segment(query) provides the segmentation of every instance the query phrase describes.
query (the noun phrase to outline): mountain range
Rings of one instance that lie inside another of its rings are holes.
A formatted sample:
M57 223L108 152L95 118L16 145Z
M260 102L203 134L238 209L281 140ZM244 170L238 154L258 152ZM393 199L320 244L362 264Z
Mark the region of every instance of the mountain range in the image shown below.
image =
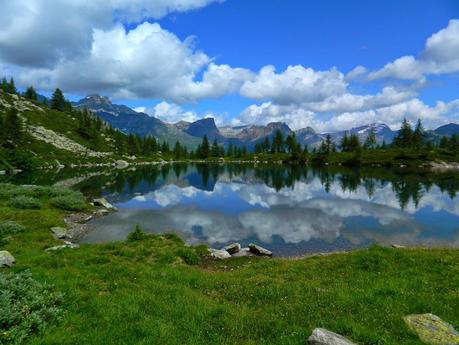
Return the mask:
M388 126L382 123L374 123L341 131L328 133L318 133L313 128L309 127L293 131L285 122L271 122L264 126L260 125L227 126L217 127L213 118L200 119L194 122L181 121L174 124L167 123L157 118L141 112L137 112L127 106L114 104L106 97L95 95L91 95L71 104L76 108L86 108L114 127L126 133L134 133L142 136L151 135L162 141L166 141L171 145L178 141L190 148L196 148L205 134L211 142L215 140L226 147L230 144L237 146L246 146L249 150L267 137L271 140L278 129L285 137L295 131L298 141L302 144L317 148L329 133L334 143L339 143L345 134L356 134L363 143L373 127L378 143L391 143L398 132L393 130ZM459 125L452 123L426 132L428 139L436 141L442 136L449 136L453 134L459 134Z

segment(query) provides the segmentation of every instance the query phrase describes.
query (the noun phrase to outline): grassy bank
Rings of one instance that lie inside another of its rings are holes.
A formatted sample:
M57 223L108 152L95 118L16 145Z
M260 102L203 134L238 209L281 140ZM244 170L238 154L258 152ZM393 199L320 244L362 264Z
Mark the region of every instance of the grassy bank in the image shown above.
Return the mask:
M64 225L63 218L66 211L56 207L60 204L49 201L64 190L33 192L26 189L22 194L38 199L41 209L17 209L9 201L19 193L0 193L0 220L15 221L26 229L9 235L9 239L0 247L12 252L18 263L13 269L0 269L0 274L30 270L37 281L51 283L55 292L65 294L60 306L62 312L59 319L51 320L44 332L33 332L26 344L251 344L303 344L313 328L321 326L345 335L360 344L422 344L417 338L408 331L401 319L405 314L432 312L459 328L459 250L400 250L376 247L347 254L338 254L297 260L246 258L235 258L228 261L215 261L203 255L203 248L190 248L175 236L148 236L144 239L101 245L83 245L78 249L69 249L48 253L43 249L61 243L52 238L49 228ZM6 329L0 331L0 345L13 343Z

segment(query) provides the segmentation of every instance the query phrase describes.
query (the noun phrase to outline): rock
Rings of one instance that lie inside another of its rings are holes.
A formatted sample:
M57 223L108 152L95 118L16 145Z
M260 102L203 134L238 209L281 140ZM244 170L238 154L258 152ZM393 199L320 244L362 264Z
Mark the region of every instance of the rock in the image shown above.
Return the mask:
M272 256L272 252L262 247L252 243L249 245L250 252L257 255L266 256Z
M112 205L104 198L98 198L100 199L95 199L93 200L93 204L96 206L101 206L107 209L112 210L116 210L116 208Z
M116 168L119 169L124 169L128 167L129 165L130 164L126 161L122 160L118 160L114 163L116 164Z
M52 227L51 230L52 234L55 239L63 239L67 237L67 230L66 228L58 227Z
M231 256L226 250L222 250L214 249L210 248L211 256L216 258L219 259L226 259L231 258Z
M250 250L247 246L246 248L242 248L237 252L231 255L234 257L247 257L254 256L254 254L250 252Z
M228 245L223 248L223 250L225 250L231 255L236 253L240 251L241 247L242 246L238 243L234 243L229 245Z
M7 251L0 251L0 267L10 267L14 266L16 261L14 257Z
M411 330L416 333L421 340L427 344L438 345L455 345L459 344L459 332L454 329L453 326L445 322L435 315L429 313L427 314L413 314L404 317L404 321Z
M45 249L46 252L55 251L64 249L68 248L70 249L74 249L79 248L79 245L68 241L64 241L65 244L63 245L56 246Z
M313 345L357 345L344 337L336 333L327 330L322 328L314 328L312 335L308 339L308 344Z

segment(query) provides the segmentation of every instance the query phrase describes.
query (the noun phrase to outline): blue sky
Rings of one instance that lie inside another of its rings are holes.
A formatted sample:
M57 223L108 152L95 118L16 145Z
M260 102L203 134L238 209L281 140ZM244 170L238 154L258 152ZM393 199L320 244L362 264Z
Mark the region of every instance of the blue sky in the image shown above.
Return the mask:
M265 124L271 121L285 121L294 129L309 125L321 131L335 130L371 122L384 122L395 128L404 116L414 122L419 116L429 128L459 119L459 1L436 0L373 1L227 0L178 0L174 6L163 0L108 1L103 5L85 6L84 0L76 1L71 5L65 0L56 0L57 6L50 7L46 0L5 0L0 6L0 13L9 13L8 19L0 17L0 71L14 76L21 87L33 84L45 94L60 86L72 100L90 93L108 95L114 102L123 103L169 122L214 116L219 124ZM44 17L63 32L52 35L43 26ZM63 19L69 12L76 18L70 25Z

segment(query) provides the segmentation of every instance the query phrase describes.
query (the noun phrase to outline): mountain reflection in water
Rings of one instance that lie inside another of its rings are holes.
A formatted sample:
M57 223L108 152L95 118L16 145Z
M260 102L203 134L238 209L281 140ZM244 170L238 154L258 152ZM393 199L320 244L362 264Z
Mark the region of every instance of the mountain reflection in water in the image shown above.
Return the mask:
M143 168L132 171L120 171L112 175L94 177L78 186L87 193L101 193L119 208L119 212L94 221L95 231L88 235L82 242L103 242L125 239L135 224L139 224L145 231L153 233L175 232L190 244L204 243L214 247L220 247L236 241L244 245L255 242L272 250L279 256L292 256L306 253L349 249L367 246L373 243L388 245L393 243L409 246L459 246L459 240L459 175L452 173L438 175L424 170L415 171L380 169L311 168L296 166L196 165L169 164L158 167Z

